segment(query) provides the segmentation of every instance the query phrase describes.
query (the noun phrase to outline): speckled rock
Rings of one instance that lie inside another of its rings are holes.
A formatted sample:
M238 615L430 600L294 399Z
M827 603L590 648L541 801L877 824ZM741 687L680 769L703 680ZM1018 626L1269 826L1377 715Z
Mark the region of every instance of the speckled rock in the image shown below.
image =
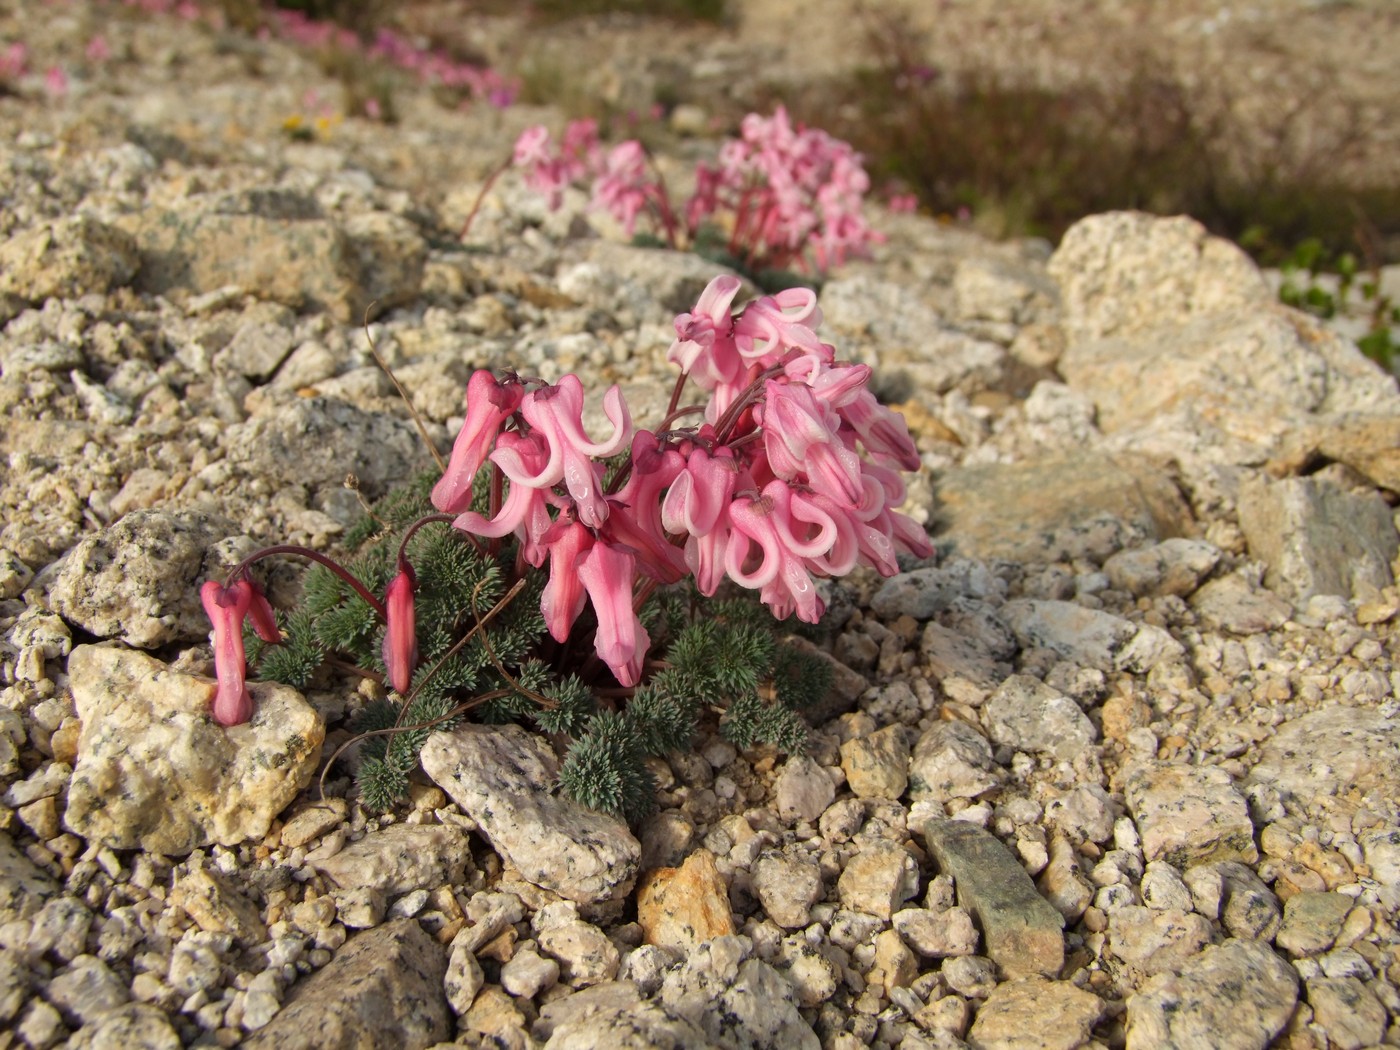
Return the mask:
M1153 764L1136 769L1129 775L1124 790L1126 801L1140 832L1144 857L1149 861L1164 860L1179 868L1215 861L1236 860L1252 862L1259 858L1246 800L1235 790L1232 778L1221 769L1180 765Z
M1232 940L1205 950L1185 962L1177 972L1156 975L1129 1000L1127 1012L1127 1048L1133 1050L1216 1048L1220 1050L1263 1050L1282 1029L1293 1012L1299 992L1296 972L1266 945L1251 941Z
M998 786L1006 775L994 761L991 745L977 729L964 722L952 721L933 725L921 735L914 749L910 763L910 796L914 801L929 800L941 802L956 798L974 798Z
M897 799L903 795L908 782L909 744L903 725L894 725L845 742L841 747L841 766L847 777L847 785L857 797Z
M346 846L333 856L316 862L316 868L342 888L373 888L387 895L403 894L418 888L433 889L445 883L454 884L461 882L470 860L469 838L462 829L446 825L414 825L396 824L376 831Z
M274 683L250 683L256 709L250 723L224 728L208 714L215 687L213 681L182 674L141 653L103 646L78 646L70 656L68 666L75 705L82 727L64 822L74 833L118 849L139 848L176 857L213 842L229 845L266 836L273 820L311 779L318 763L325 728L320 716L294 689Z
M156 1006L144 1003L130 1003L105 1012L75 1033L65 1045L74 1050L101 1050L118 1047L134 1050L178 1050L182 1043L165 1013Z
M242 1045L250 1050L334 1050L349 1046L395 1045L420 1050L450 1037L451 1017L443 987L448 952L412 920L402 918L352 938L325 967L293 986L283 1007L268 1025L248 1037Z
M581 904L622 898L632 890L642 847L622 822L551 793L560 763L546 742L517 726L464 725L450 733L434 733L420 753L424 770L474 819L493 846L511 861L528 880Z
M139 263L136 243L129 234L88 215L74 215L23 232L0 243L0 295L12 295L25 300L41 302L47 299L74 299L90 293L105 293L130 281L136 273Z
M726 884L717 869L714 855L707 849L697 849L677 868L662 868L646 873L639 884L637 895L637 917L648 943L688 951L714 937L734 934L735 927Z
M177 640L190 641L206 638L212 629L200 602L199 587L205 580L219 578L251 548L230 519L208 513L134 510L104 531L82 539L63 559L51 593L54 611L96 637L116 639L136 647L151 648Z
M1035 678L1025 675L1013 675L1005 680L988 701L981 713L993 742L1007 745L1022 751L1047 754L1057 760L1068 761L1091 746L1097 737L1097 731L1083 711L1073 700Z
M1071 1050L1084 1044L1091 1030L1105 1011L1105 1005L1098 997L1067 982L1054 982L1038 977L1026 977L999 985L981 1006L968 1036L970 1045L981 1050Z
M1250 773L1250 781L1272 785L1287 799L1302 803L1318 796L1337 794L1346 788L1364 792L1378 791L1392 800L1400 800L1400 724L1373 709L1337 705L1309 712L1284 723L1262 744L1259 760Z

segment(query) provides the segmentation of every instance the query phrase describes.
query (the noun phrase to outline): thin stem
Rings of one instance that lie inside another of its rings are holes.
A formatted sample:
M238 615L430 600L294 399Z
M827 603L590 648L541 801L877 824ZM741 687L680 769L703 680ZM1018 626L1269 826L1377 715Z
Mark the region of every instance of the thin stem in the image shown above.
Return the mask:
M451 523L455 521L455 516L448 514L434 514L424 516L413 523L406 532L401 542L397 558L398 566L401 572L406 564L406 549L409 542L418 530L424 525L436 522L442 522Z
M411 397L387 363L380 355L369 330L369 310L375 305L371 303L366 309L364 324L365 333L370 352L377 365L390 379L407 408L424 444L427 448L440 471L445 471L446 465L429 436L425 425Z
M651 150L643 146L643 153L656 178L656 206L659 218L665 231L668 248L677 249L677 224L670 200L669 193L664 176Z
M459 240L465 241L476 216L485 197L492 187L502 174L512 166L513 156L507 158L501 165L491 172L483 184L474 202L459 234Z
M682 372L675 382L667 409L666 421L669 421L677 410L688 376L688 372ZM664 424L657 429L664 429Z
M302 556L324 566L344 581L364 600L373 608L381 621L388 622L385 606L357 578L341 565L322 553L300 545L283 544L262 549L245 558L228 576L226 585L245 575L252 564L264 558L282 554Z

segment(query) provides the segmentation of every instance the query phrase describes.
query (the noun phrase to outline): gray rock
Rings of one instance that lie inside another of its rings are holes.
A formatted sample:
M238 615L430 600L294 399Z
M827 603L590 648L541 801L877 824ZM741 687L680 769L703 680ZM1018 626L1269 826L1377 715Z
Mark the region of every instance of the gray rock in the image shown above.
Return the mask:
M1049 755L1059 761L1069 761L1092 745L1097 737L1097 731L1086 715L1073 700L1035 678L1025 675L1012 675L998 688L982 710L982 717L993 742L1010 746L1021 751Z
M910 796L913 801L930 801L945 802L955 798L974 798L997 787L1006 775L995 761L990 743L972 726L958 720L933 724L922 734L913 751L910 762Z
M1316 977L1306 981L1306 994L1313 1011L1314 1022L1326 1033L1329 1044L1341 1050L1355 1050L1379 1044L1386 1030L1388 1019L1387 1010L1372 991L1356 977Z
M799 1007L813 1007L825 1001L835 994L840 983L841 972L830 958L799 934L782 939L772 964L793 988Z
M135 647L152 648L175 641L192 641L207 638L211 628L198 594L201 583L221 577L247 550L247 540L227 542L240 534L231 520L207 513L135 510L101 532L84 538L61 560L51 593L53 609L98 638L113 638Z
M64 960L73 960L83 954L94 915L83 902L71 896L64 895L48 900L32 920L27 948L30 955L35 958L50 952Z
M1400 830L1393 827L1383 827L1368 831L1362 834L1359 839L1367 865L1371 868L1373 878L1384 886L1400 886Z
M807 756L793 756L788 759L775 784L774 793L779 816L786 821L816 821L835 798L835 789L831 779L817 763Z
M0 950L0 1023L8 1023L18 1016L22 1008L29 998L29 978L30 968L20 953L15 950L4 948Z
M1219 768L1163 764L1152 764L1134 768L1127 777L1123 793L1140 835L1143 854L1148 861L1164 860L1181 870L1194 864L1231 860L1254 862L1258 856L1246 800L1235 790L1230 775Z
M228 428L223 437L229 462L248 474L274 485L341 486L347 474L354 474L366 494L372 498L430 463L416 431L409 421L361 409L346 402L317 397L298 400L272 408L268 415L259 415L242 424Z
M1400 798L1400 724L1373 709L1337 705L1310 712L1282 724L1262 746L1258 761L1250 773L1250 782L1274 786L1287 801L1305 806L1312 799L1352 790L1362 794L1378 792L1390 798Z
M1305 891L1294 894L1284 903L1281 928L1277 931L1276 942L1278 947L1297 957L1321 954L1332 947L1341 931L1345 920L1355 903L1351 898L1332 892Z
M468 1011L484 983L484 973L474 954L466 945L454 939L450 947L444 978L444 989L447 1001L454 1014L460 1017ZM521 994L516 990L520 982L519 974L524 967L516 961L524 962L527 952L518 952L502 970L501 977L503 986L513 995ZM508 984L506 971L514 965L514 977ZM529 952L535 959L540 960L537 954ZM552 963L557 978L558 967Z
M817 864L799 857L774 851L761 855L754 866L752 878L753 889L769 918L783 929L796 929L806 926L810 920L810 909L823 896L823 883L821 871Z
M1162 910L1129 904L1114 909L1109 916L1109 951L1124 964L1143 974L1151 975L1176 970L1212 940L1213 931L1210 921L1197 914L1173 909Z
M176 672L145 654L101 646L80 646L69 656L68 669L76 710L83 725L63 824L74 833L117 849L139 848L176 857L212 843L231 845L266 836L273 820L314 776L324 735L322 718L294 689L274 683L250 683L256 709L249 724L225 728L211 720L209 709L215 687L212 681Z
M501 969L500 978L502 987L514 997L531 999L542 991L555 985L560 977L560 965L554 959L543 957L533 950L526 949L516 952ZM451 969L449 967L449 993L450 997ZM481 975L478 969L478 982Z
M579 903L592 903L626 897L635 882L641 847L623 822L551 793L560 763L544 741L517 726L464 725L451 733L434 733L421 752L422 767L477 824L496 849L519 869L524 878Z
M892 918L894 928L908 945L920 955L931 958L946 958L971 955L977 951L979 937L970 913L964 908L955 906L937 912L922 908L908 908L895 912Z
M1221 880L1221 906L1219 917L1229 934L1237 938L1272 941L1281 927L1281 910L1279 900L1254 870L1247 865L1232 860L1212 865Z
M1016 264L1004 259L984 256L974 256L959 260L953 275L952 288L956 312L962 318L1020 326L1034 321L1049 313L1058 302L1058 290L1041 269Z
M76 1050L105 1050L118 1047L128 1050L179 1050L182 1044L165 1013L156 1006L144 1003L131 1003L105 1012L75 1033L65 1046Z
M1359 596L1388 587L1393 581L1390 565L1400 553L1400 543L1391 509L1377 492L1349 492L1318 478L1293 478L1272 482L1257 479L1241 488L1238 507L1240 524L1253 556L1267 563L1266 583L1297 601L1319 594Z
M980 1007L968 1036L969 1044L981 1050L1072 1050L1085 1044L1093 1027L1105 1011L1105 1004L1098 997L1067 982L1049 981L1040 977L1026 977L999 985Z
M1110 557L1102 568L1114 587L1137 596L1153 594L1185 596L1193 592L1215 567L1221 556L1220 549L1205 541L1180 538L1171 538L1146 548L1121 552Z
M998 985L996 964L992 959L982 956L963 956L949 959L942 965L940 972L952 990L960 995L972 998L986 999Z
M59 892L59 886L50 875L39 868L20 851L9 834L0 835L0 923L28 919L38 913L47 901Z
M994 575L981 562L964 559L954 559L944 564L900 573L884 581L871 599L871 608L884 619L892 619L905 614L922 621L953 608L957 602L970 598L1000 602L1005 596L1006 582Z
M920 655L931 676L950 697L977 705L1004 675L1005 667L980 639L937 622L926 624L920 639Z
M264 382L273 374L292 351L295 344L294 336L289 329L290 316L282 323L257 319L246 321L236 329L230 342L215 358L216 364L231 369L240 375L257 382Z
M1174 483L1159 467L1138 455L1113 455L1080 449L1071 456L1045 457L1022 463L957 467L941 473L933 487L930 528L936 543L949 546L953 553L986 559L999 558L1037 564L1086 558L1098 562L1129 546L1183 534L1189 527L1190 513Z
M441 885L461 883L470 858L468 835L462 829L447 825L417 825L395 824L372 833L346 846L334 855L314 865L341 888L369 887L388 895L402 894L417 889L434 889Z
M992 835L964 821L932 820L924 826L924 837L941 871L955 880L959 903L975 917L982 931L986 952L1011 977L1041 974L1056 976L1064 962L1063 916L1040 895L1024 869L1004 845Z
M816 1050L821 1045L815 1033L798 1012L792 986L768 964L749 957L748 941L732 936L722 936L698 946L681 966L667 974L659 998L666 1011L700 1029L714 1047L736 1050Z
M94 956L82 955L74 959L70 967L50 980L46 998L79 1026L92 1023L106 1012L124 1005L129 1001L130 995L127 988L103 961Z
M87 215L74 215L18 234L0 244L0 294L36 302L51 299L75 299L90 293L104 294L129 282L136 273L139 261L135 242L130 235Z
M561 979L578 989L610 981L616 977L620 962L620 953L599 927L574 918L539 929L536 936L540 950L558 962Z
M413 920L404 918L355 936L320 970L293 986L283 1007L266 1026L249 1036L242 1045L249 1050L312 1050L337 1050L341 1047L391 1045L419 1050L449 1039L452 1031L451 1013L443 990L448 953Z
M628 314L637 320L656 319L669 323L677 314L690 312L708 284L723 268L690 252L639 247L599 238L586 242L586 260L561 271L558 280L558 291L579 303L619 315ZM756 292L750 286L736 297L739 304L752 297Z
M1001 615L1015 633L1023 648L1040 647L1049 649L1065 659L1083 666L1105 671L1114 669L1118 656L1138 634L1139 627L1122 617L1067 601L1019 599L1005 603Z
M1191 595L1190 604L1207 624L1244 637L1281 627L1292 614L1292 607L1287 601L1252 583L1241 573L1237 572L1208 582Z
M655 1003L639 1000L635 987L628 984L632 997L630 1001L617 1002L612 990L616 985L600 986L549 1004L542 1013L556 1012L562 1015L549 1026L544 1050L593 1050L604 1047L614 1050L695 1050L712 1045L705 1033L692 1023L672 1016ZM599 1002L591 998L591 992L609 991L609 1000ZM572 1008L564 1015L559 1007ZM535 1035L545 1034L537 1028ZM574 1003L587 997L589 1001Z
M1127 1048L1133 1050L1263 1050L1282 1029L1293 1012L1298 996L1298 979L1293 969L1261 942L1232 940L1206 949L1183 964L1176 972L1160 974L1148 981L1127 1003Z

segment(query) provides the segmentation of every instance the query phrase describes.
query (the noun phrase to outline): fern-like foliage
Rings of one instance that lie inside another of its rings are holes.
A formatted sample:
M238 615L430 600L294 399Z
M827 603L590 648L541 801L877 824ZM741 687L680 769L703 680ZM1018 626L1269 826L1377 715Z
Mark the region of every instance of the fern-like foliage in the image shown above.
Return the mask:
M589 807L634 821L640 820L655 809L655 784L643 761L645 754L630 722L617 712L602 712L589 722L587 730L570 749L558 776L559 785L568 796Z

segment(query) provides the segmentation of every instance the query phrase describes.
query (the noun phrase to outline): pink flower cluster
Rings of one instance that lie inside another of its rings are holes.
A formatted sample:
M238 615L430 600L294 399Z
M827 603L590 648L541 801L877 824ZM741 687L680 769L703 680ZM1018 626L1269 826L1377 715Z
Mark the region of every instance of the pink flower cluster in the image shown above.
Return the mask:
M696 188L683 210L686 237L693 242L702 225L719 217L729 229L727 251L753 269L801 267L823 273L849 257L864 255L880 238L863 219L862 201L870 185L859 155L848 144L816 129L794 128L781 105L770 119L752 113L742 121L741 137L724 142L716 166L701 164L696 172ZM596 122L575 120L566 127L559 151L551 150L547 128L529 127L517 141L513 163L524 169L528 185L549 197L551 208L558 208L564 186L593 179L592 205L613 215L631 236L640 215L649 214L672 247L676 247L680 225L660 177L649 164L646 152L638 140L628 140L605 152L598 144Z
M609 388L602 403L613 432L597 442L583 428L584 391L578 377L568 374L556 386L478 370L468 384L465 419L446 470L433 492L433 504L474 537L517 537L525 561L550 572L540 607L551 636L563 642L588 602L597 618L595 650L623 686L637 685L650 640L635 611L649 588L693 575L701 592L712 596L725 578L758 592L776 616L816 622L824 610L814 579L844 575L861 563L892 576L899 551L927 557L932 551L923 529L896 510L906 495L900 471L918 468L920 460L901 417L878 403L868 389L869 367L835 362L834 350L815 335L821 318L813 292L800 288L757 300L731 315L740 280L722 275L710 283L691 313L679 316L668 358L682 369L670 415L658 430L635 429L618 387ZM489 517L470 509L473 478L488 461L509 485ZM687 377L710 394L701 425L676 427L692 410L674 410ZM603 461L630 445L626 466L605 486Z

